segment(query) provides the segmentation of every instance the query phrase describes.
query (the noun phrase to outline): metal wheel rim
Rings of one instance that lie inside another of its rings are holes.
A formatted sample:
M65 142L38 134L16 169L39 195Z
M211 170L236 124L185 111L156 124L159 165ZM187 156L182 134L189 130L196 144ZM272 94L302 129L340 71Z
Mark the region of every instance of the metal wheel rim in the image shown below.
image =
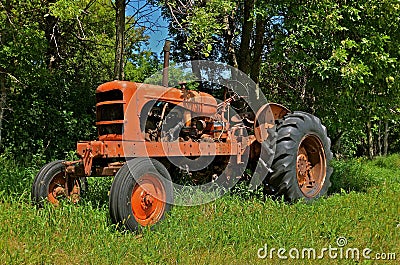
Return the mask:
M61 172L57 174L50 180L48 191L48 195L47 197L49 202L54 205L57 206L59 205L59 199L63 198L67 198L71 200L73 203L77 203L80 199L80 185L77 179L70 179L70 181L67 185L66 180L66 179L64 175L66 173L62 172ZM69 196L67 197L66 187L67 189L68 187L68 192Z
M324 184L326 176L326 157L323 145L320 139L317 135L309 134L304 136L300 143L297 154L296 165L296 176L298 185L302 193L308 198L312 198L318 195L322 188Z
M163 215L165 210L166 202L166 192L163 184L158 176L149 173L144 175L138 179L136 184L133 189L131 199L131 206L133 215L136 220L140 225L145 226L153 224L159 221Z
M52 179L49 184L48 193L48 199L50 203L57 206L59 203L59 198L63 196L65 196L65 189L66 179L64 178L64 174L65 173L61 172L59 174L55 175Z

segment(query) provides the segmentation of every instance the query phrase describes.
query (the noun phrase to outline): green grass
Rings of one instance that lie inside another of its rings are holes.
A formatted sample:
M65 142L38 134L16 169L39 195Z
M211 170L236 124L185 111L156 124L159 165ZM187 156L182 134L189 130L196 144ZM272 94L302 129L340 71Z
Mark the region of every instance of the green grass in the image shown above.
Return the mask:
M335 170L332 180L334 184L327 198L320 199L311 204L300 203L290 204L269 199L263 200L259 199L259 194L250 194L246 192L228 195L208 204L192 207L174 207L165 220L151 230L146 228L140 233L135 234L118 231L110 222L108 214L107 192L111 183L109 179L90 179L91 189L84 200L77 207L66 202L59 208L47 206L39 211L29 203L30 187L34 175L38 170L34 167L22 167L8 159L1 158L0 181L0 264L274 264L278 263L305 264L318 264L322 261L306 259L292 260L280 260L275 252L274 260L258 258L257 252L261 247L291 249L314 248L318 251L329 246L336 247L336 239L341 236L348 238L348 247L363 249L371 248L373 252L396 253L397 261L377 262L381 264L398 264L400 257L400 154L371 161L363 160L337 161L333 163ZM324 264L355 264L354 260L337 259L329 260L325 254ZM364 264L375 264L374 261L360 260Z

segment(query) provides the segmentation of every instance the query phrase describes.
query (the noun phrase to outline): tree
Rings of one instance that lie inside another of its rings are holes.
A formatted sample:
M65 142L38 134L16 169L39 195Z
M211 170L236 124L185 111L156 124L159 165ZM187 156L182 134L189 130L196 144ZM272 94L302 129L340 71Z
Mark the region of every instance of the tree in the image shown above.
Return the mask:
M304 110L322 117L328 126L337 154L343 146L353 154L359 146L373 154L378 142L388 138L390 124L386 121L399 118L392 112L399 104L398 82L399 18L399 5L392 1L374 1L339 2L331 0L298 2L293 0L277 1L263 1L211 0L209 1L159 1L164 8L164 14L170 21L170 33L174 36L175 46L174 60L182 61L190 59L208 59L226 62L248 74L262 89L270 99L287 104L290 108ZM379 130L376 121L382 121L388 125L385 130ZM385 131L385 137L375 137Z
M315 112L324 119L330 130L330 134L335 141L339 141L346 132L358 133L349 137L358 139L359 144L364 137L370 138L367 142L370 155L373 156L373 120L386 120L393 116L390 110L399 105L398 81L399 19L399 5L391 1L358 1L340 3L329 0L301 3L291 0L282 2L282 25L275 33L274 48L268 56L268 60L263 67L265 71L263 84L267 91L278 96L287 96L287 100L308 111Z
M266 29L272 24L271 14L264 10L271 10L265 1L258 1L212 0L210 1L178 1L180 2L167 1L163 2L164 12L165 16L170 19L170 33L174 36L175 44L175 52L173 53L177 61L209 59L225 62L247 74L258 84L263 53L267 50L266 45Z
M95 120L95 89L101 83L112 80L114 76L113 66L115 61L116 25L115 20L116 12L111 2L107 0L79 0L75 1L61 0L38 1L32 0L21 2L13 0L8 0L0 2L0 96L0 127L1 151L7 151L18 157L26 157L35 154L39 154L54 158L63 158L68 151L74 150L76 141L84 139L92 139L96 137ZM127 76L144 80L144 76L154 71L158 63L154 55L146 50L145 44L147 40L144 29L137 23L137 16L146 16L145 9L140 8L140 12L124 18L124 54L123 63L127 68ZM143 62L148 59L148 63Z
M115 21L116 28L116 33L115 52L114 75L114 79L119 80L124 80L124 63L125 41L125 11L127 3L125 0L115 0L116 22Z

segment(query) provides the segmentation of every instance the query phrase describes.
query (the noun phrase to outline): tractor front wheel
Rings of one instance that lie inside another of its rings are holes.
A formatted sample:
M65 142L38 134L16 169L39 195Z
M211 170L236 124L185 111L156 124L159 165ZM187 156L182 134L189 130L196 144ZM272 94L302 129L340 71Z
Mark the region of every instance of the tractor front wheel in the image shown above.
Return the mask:
M111 219L113 223L121 227L122 226L131 231L137 231L140 227L153 225L164 218L166 212L169 211L173 202L173 191L171 178L165 166L156 160L147 158L136 158L127 162L117 173L111 187L109 199L109 206Z
M81 180L78 178L67 178L65 172L65 168L64 161L59 160L47 164L43 166L35 178L32 186L31 197L32 200L37 206L42 207L45 200L56 206L59 206L60 199L65 198L69 198L74 204L80 200L81 188ZM82 182L86 182L86 178L85 180Z
M328 138L326 129L318 118L310 114L302 112L296 112L284 116L284 118L278 121L277 130L276 150L274 160L272 166L272 173L269 179L268 184L274 188L277 196L284 196L286 200L293 201L304 198L307 202L325 194L330 186L330 176L333 170L329 165L332 155L330 148L330 139Z

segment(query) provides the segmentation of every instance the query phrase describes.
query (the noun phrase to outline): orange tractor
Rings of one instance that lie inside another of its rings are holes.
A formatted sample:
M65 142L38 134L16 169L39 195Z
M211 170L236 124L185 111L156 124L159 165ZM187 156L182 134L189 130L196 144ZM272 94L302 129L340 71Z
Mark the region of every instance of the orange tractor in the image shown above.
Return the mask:
M93 141L81 141L77 143L78 161L55 161L44 166L37 175L32 186L32 200L40 207L46 200L57 206L63 196L74 202L78 201L87 176L114 176L109 196L109 207L112 223L123 225L128 229L134 231L143 226L151 225L161 220L174 202L174 180L179 177L178 171L187 171L195 184L214 183L230 188L244 172L254 172L254 186L262 184L270 195L283 196L290 201L301 199L311 200L325 194L330 185L330 177L332 170L329 166L332 155L326 129L317 117L303 112L292 112L280 105L272 103L264 104L255 110L233 113L229 113L229 106L241 98L237 94L227 97L220 103L210 94L186 89L184 84L179 88L122 81L114 81L100 85L96 91L96 107L98 139Z

